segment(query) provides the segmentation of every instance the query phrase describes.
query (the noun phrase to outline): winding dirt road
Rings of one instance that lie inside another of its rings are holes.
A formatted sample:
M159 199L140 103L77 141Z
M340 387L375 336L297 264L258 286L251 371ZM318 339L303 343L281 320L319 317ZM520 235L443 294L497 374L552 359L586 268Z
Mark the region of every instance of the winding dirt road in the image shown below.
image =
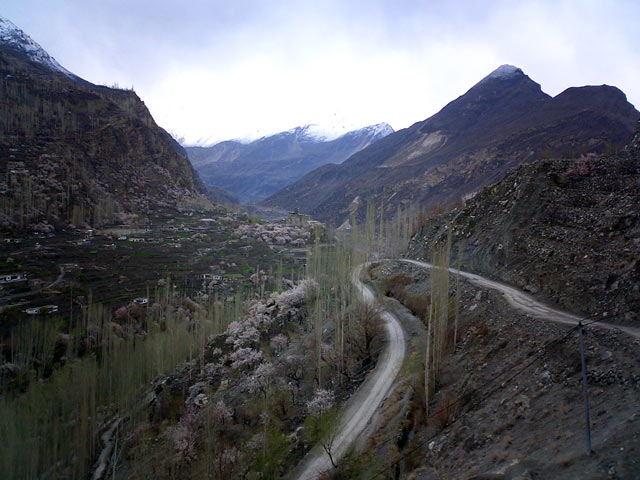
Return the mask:
M362 432L389 391L402 365L406 348L403 330L398 320L389 311L383 311L383 316L389 341L380 356L377 365L354 395L350 398L344 411L338 433L333 443L332 454L336 460L341 458L358 435ZM587 319L554 309L534 299L530 296L510 286L470 273L449 268L450 273L458 274L478 286L500 291L512 307L538 319L573 326ZM316 445L290 475L288 478L300 480L312 480L331 467L330 459L320 445ZM375 296L372 290L358 280L363 266L359 266L353 271L352 281L366 303L375 303ZM601 322L597 322L591 326L611 330L619 330L636 338L640 338L640 329ZM399 260L427 269L438 268L428 263L409 259Z
M356 392L348 401L343 411L339 428L332 445L332 456L336 460L342 457L351 445L368 424L378 407L386 397L403 363L406 348L404 335L400 322L390 313L385 310L382 314L385 324L388 340L378 359L376 366ZM316 445L292 473L289 478L303 480L312 480L332 466L329 457L320 445ZM352 281L365 303L375 303L375 296L372 290L360 281L361 265L353 270Z
M458 274L478 286L495 290L501 292L511 306L533 317L557 323L575 326L581 321L588 321L590 320L554 309L536 300L532 297L510 286L494 281L485 278L478 275L458 270L450 267L449 271L454 274ZM598 321L590 326L611 330L616 329L636 338L640 338L640 329L636 328L617 325ZM437 268L431 264L415 260L405 259L400 260L423 268Z

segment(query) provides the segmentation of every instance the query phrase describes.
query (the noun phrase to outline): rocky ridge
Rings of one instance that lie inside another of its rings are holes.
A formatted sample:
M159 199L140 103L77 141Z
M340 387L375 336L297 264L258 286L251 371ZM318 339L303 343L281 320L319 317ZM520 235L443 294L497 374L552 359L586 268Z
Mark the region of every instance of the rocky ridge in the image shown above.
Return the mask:
M0 41L0 156L4 161L0 163L0 228L7 230L31 228L46 231L66 226L101 225L124 220L156 210L212 209L212 205L203 194L201 183L190 165L185 151L154 121L145 105L133 91L96 86L31 57L29 53L13 42Z
M209 147L186 147L190 160L205 183L225 190L236 196L244 203L263 199L297 180L312 170L326 164L339 164L354 154L393 132L392 128L386 124L378 124L343 134L337 138L326 138L315 133L312 126L300 127L256 140L248 144L235 141L224 141Z
M520 164L546 158L577 157L586 152L614 152L622 148L627 141L640 114L617 88L605 85L570 88L553 98L542 91L540 86L516 67L502 66L432 117L390 135L354 155L342 164L323 166L263 201L263 205L296 207L320 220L339 225L353 214L363 219L368 201L384 207L385 217L393 216L399 208L428 208L439 204L450 205L501 179Z

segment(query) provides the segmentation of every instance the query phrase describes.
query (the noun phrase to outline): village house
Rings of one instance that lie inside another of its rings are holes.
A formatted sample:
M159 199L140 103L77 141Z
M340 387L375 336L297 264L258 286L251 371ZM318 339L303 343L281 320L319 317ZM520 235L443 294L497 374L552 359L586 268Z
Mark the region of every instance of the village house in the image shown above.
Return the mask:
M0 284L6 284L19 282L26 281L28 280L27 275L26 273L15 273L11 274L7 274L0 276Z
M305 225L309 223L312 219L310 215L300 213L298 207L292 212L288 213L287 218L287 223L291 225Z
M59 307L56 305L47 305L40 307L33 307L25 309L24 312L29 315L50 314L55 313L59 311Z

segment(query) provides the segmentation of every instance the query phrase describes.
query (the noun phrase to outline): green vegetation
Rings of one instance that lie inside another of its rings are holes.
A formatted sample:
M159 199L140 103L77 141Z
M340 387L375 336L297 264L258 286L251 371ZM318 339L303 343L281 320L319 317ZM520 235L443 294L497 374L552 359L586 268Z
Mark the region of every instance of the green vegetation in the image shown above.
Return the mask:
M67 478L86 478L99 450L99 435L103 426L125 421L133 426L146 415L142 401L146 385L159 374L172 372L178 365L201 354L208 337L223 330L236 313L232 308L210 304L207 308L196 312L198 321L191 325L179 318L172 307L179 299L172 289L156 292L156 306L146 320L148 331L144 339L137 334L133 322L116 328L111 321L111 311L98 304L90 304L72 327L70 336L59 336L49 323L35 321L14 331L12 337L13 363L19 366L18 380L12 385L3 385L6 393L0 401L0 437L12 440L3 443L0 453L0 478L40 478L44 476L59 477L64 471ZM43 377L49 376L44 383L38 380Z
M262 478L278 478L300 452L290 444L291 420L314 422L304 409L305 399L321 388L346 394L375 363L382 336L381 321L377 311L359 303L359 294L353 288L351 278L355 265L385 255L398 239L408 240L409 225L376 223L376 218L368 217L366 225L355 226L348 237L334 243L322 243L319 236L308 254L305 276L291 263L250 265L251 258L238 263L239 273L227 273L223 277L241 279L254 272L268 271L269 285L279 288L284 284L283 275L300 279L311 276L319 284L294 324L280 332L281 341L294 343L302 351L283 363L282 348L278 343L269 344L274 332L254 346L289 382L262 384L246 406L236 407L237 420L220 414L218 400L205 406L199 416L184 407L190 383L162 396L162 424L151 422L147 397L151 380L179 371L190 359L205 363L205 353L211 357L211 336L224 331L229 323L246 315L246 297L265 298L269 295L263 284L234 285L236 294L223 300L213 293L197 303L178 293L172 283L182 286L184 292L195 290L194 279L186 275L149 294L144 282L129 287L126 294L107 281L99 298L114 301L140 296L152 297L149 307L129 306L116 312L100 303L92 302L88 282L99 283L104 279L101 266L67 273L67 278L74 278L73 291L64 289L65 303L73 309L74 316L64 323L64 335L55 321L25 323L12 332L9 361L18 367L15 377L3 379L0 407L0 437L13 439L0 447L0 476L4 478L32 478L49 477L85 478L92 473L104 449L101 437L110 431L113 438L128 444L115 446L112 455L127 455L133 479L155 476L231 478L227 476L250 471ZM158 256L143 250L128 253L110 275L140 270L140 264L132 261L134 257L149 258ZM314 429L331 453L331 445L322 429L338 419L338 408L333 408L332 418L326 417ZM252 424L261 430L260 437L251 438L257 449L233 447L253 429ZM162 264L163 269L190 271L189 260L180 257ZM221 364L225 382L245 380L249 374L231 372ZM84 307L71 304L74 295L88 296ZM226 392L226 382L219 392L207 391L207 398Z
M314 415L309 415L305 421L304 426L304 430L306 441L310 445L320 444L329 457L334 469L337 465L335 455L333 448L334 442L337 434L341 416L337 408L332 408Z
M131 254L135 257L151 257L155 256L155 254L151 252L141 251L135 251Z
M283 465L288 454L290 446L287 437L278 430L272 427L268 427L265 431L265 437L263 443L263 448L257 451L253 462L251 468L254 472L259 472L262 478L266 480L274 480L280 478Z
M429 399L435 387L441 368L442 358L449 343L447 339L449 328L449 266L451 239L451 234L449 234L448 241L444 246L434 249L432 260L434 267L431 271L431 302L429 308L429 314L427 326L427 345L425 357L425 410L428 416Z

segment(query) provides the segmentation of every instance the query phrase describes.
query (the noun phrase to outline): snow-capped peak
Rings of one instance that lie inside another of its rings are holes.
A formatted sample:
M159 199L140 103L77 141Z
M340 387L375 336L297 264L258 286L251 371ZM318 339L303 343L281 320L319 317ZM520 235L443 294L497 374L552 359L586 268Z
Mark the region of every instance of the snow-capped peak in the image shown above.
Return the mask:
M373 137L377 138L381 138L386 136L392 133L394 133L394 129L390 125L385 122L377 124L368 126L359 130L361 131L365 131L369 133Z
M518 77L524 75L523 71L519 68L512 65L505 64L500 66L483 79L480 83L484 82L490 79L506 79Z
M394 132L391 126L386 123L378 123L380 124L371 125L359 128L344 125L334 124L325 125L311 124L291 130L291 133L295 132L300 134L305 137L315 141L331 141L346 135L351 135L361 133L367 133L373 138L381 138L389 134Z
M331 141L341 136L346 133L345 128L338 123L323 125L315 124L309 124L302 127L300 132L306 137L318 141Z
M76 77L63 67L38 44L19 28L9 20L0 16L0 43L8 45L15 49L23 52L33 61L44 65L51 69L64 74L72 78Z
M179 135L172 133L172 136L180 142L184 146L210 147L215 145L224 141L231 141L243 144L248 144L261 141L270 138L280 136L284 137L295 136L301 141L314 142L329 142L347 135L354 135L363 134L372 140L378 140L394 132L393 128L388 123L381 123L358 128L347 129L344 125L340 127L315 124L309 124L292 128L288 130L273 134L260 136L256 134L251 134L231 140L222 140L212 137L203 137L195 141L186 141Z

